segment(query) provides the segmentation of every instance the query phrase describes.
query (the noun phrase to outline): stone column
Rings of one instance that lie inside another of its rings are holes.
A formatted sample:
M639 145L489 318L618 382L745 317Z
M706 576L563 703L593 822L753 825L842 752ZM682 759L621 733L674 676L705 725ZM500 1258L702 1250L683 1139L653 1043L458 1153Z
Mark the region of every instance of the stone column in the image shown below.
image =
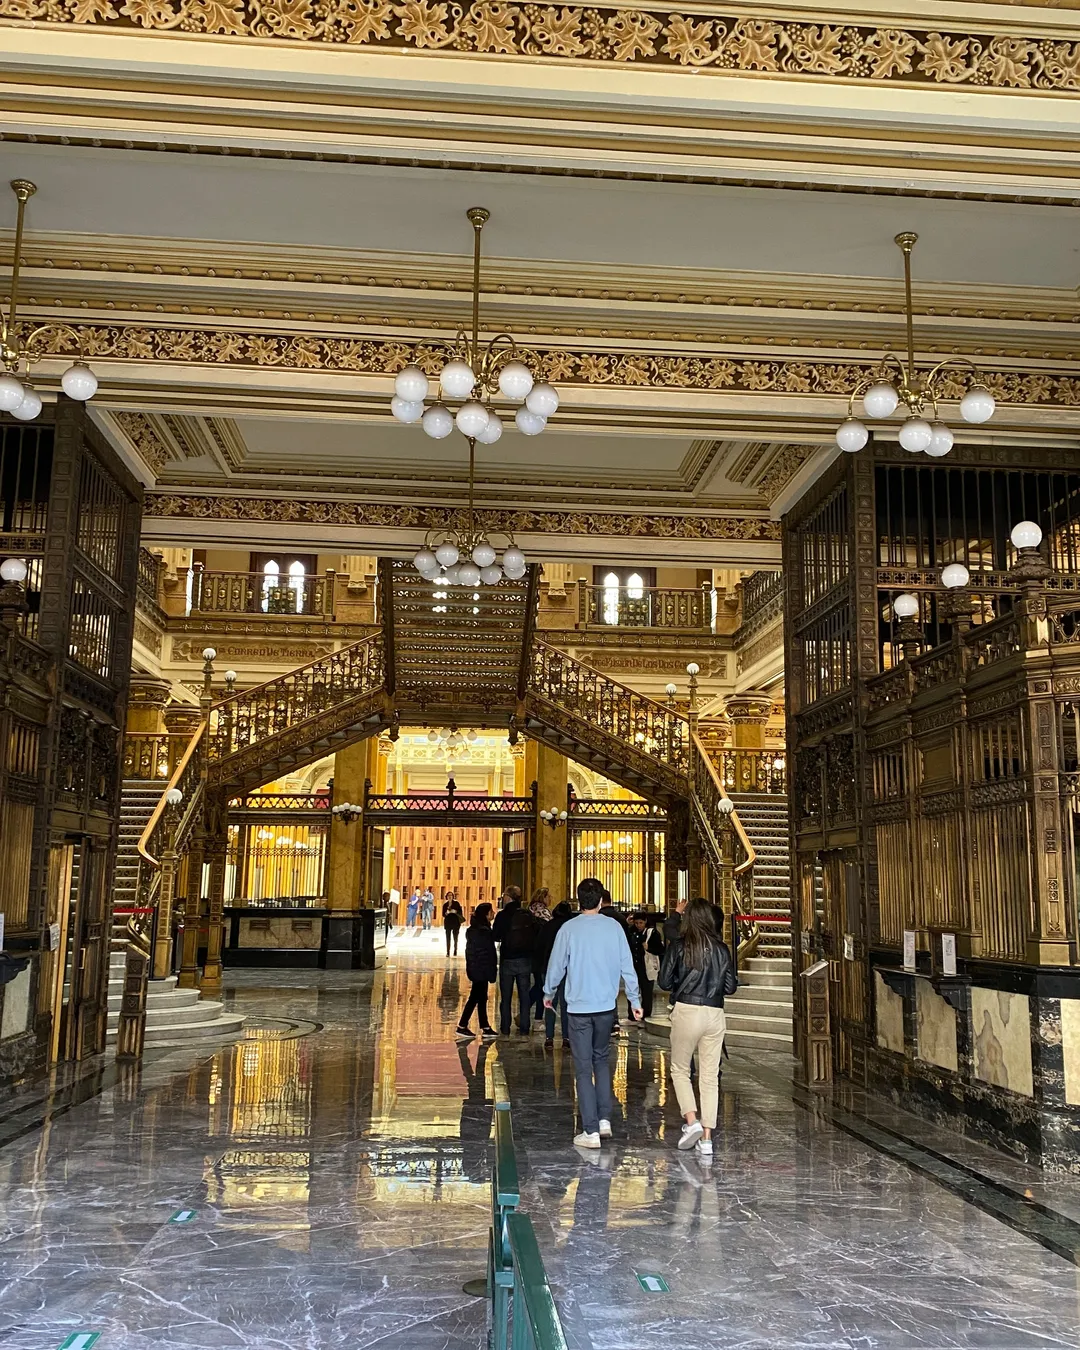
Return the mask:
M763 785L762 773L765 745L765 729L771 713L772 701L770 694L760 691L750 691L728 696L725 701L725 710L733 728L732 742L735 753L735 780L733 790L739 792L756 791Z
M530 739L526 743L524 759L524 775L528 783L536 782L538 786L538 808L543 809L565 809L568 779L566 756ZM536 829L535 870L532 884L536 887L548 887L553 904L567 898L568 879L567 856L567 824L554 828L539 820Z
M361 907L365 880L363 873L363 817L347 825L337 817L333 817L330 825L328 907L331 911L353 911ZM333 780L333 806L350 803L362 806L366 782L377 783L380 772L386 775L376 739L369 739L339 751L335 754Z

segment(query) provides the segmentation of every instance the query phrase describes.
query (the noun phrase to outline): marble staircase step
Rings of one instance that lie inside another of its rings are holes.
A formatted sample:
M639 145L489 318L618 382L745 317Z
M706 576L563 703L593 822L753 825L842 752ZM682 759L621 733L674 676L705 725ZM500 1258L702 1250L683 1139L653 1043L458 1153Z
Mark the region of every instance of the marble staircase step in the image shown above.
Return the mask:
M760 956L752 956L742 963L743 968L754 972L779 971L786 972L790 977L791 971L790 959L776 958L771 958Z
M790 1011L793 1003L793 992L790 985L785 988L781 986L749 985L740 981L739 991L731 997L736 1001L751 1003L785 1004Z
M782 972L749 971L741 967L738 976L741 986L765 988L775 988L791 987L791 976Z

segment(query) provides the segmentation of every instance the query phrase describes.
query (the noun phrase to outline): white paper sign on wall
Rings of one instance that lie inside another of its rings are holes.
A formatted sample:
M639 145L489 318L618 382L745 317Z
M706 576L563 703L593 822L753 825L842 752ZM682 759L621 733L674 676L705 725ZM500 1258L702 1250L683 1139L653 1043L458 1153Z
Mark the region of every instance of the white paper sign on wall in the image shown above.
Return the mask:
M903 962L905 970L914 970L916 966L916 933L911 930L905 930L903 936Z
M942 933L941 937L942 971L945 976L956 976L957 970L956 934Z

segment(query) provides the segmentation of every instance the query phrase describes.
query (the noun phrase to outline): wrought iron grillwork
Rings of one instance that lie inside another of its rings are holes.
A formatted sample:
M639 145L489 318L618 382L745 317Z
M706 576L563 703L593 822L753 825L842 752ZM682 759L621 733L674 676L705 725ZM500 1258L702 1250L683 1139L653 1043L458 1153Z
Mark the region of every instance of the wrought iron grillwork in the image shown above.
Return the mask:
M0 535L43 535L46 528L53 455L53 429L48 426L22 426L8 425L0 429L0 501L2 508ZM25 549L0 539L5 554L15 552L22 553Z
M649 801L602 798L582 798L572 794L569 800L569 816L573 819L585 820L600 819L612 820L620 827L631 829L655 828L666 823L666 811Z
M584 877L597 877L610 892L616 905L625 908L652 908L662 903L665 892L665 833L661 830L631 830L615 824L606 828L573 827L570 846L570 888L572 892Z
M212 758L219 760L286 731L326 711L380 689L384 678L383 645L381 635L362 640L268 682L216 703L211 713L211 736Z
M107 680L112 677L113 638L116 613L114 605L76 574L72 584L72 608L69 632L69 656L78 664Z
M324 818L298 822L273 822L230 825L226 865L226 900L233 904L250 904L265 901L311 902L325 896L326 847L329 822Z
M729 792L749 792L783 794L787 791L786 770L786 756L783 752L771 750L749 750L725 748L710 751L712 759L720 775L722 782Z
M112 481L88 454L83 455L80 468L78 528L76 538L77 548L109 577L118 577L120 542L124 498L117 484Z
M370 794L365 797L364 816L398 817L403 824L420 815L437 815L446 817L445 823L467 823L479 816L512 817L518 823L521 816L536 817L536 799L532 797L519 798L470 796L444 792L403 795Z
M686 718L669 708L572 659L557 649L537 641L533 652L531 689L537 694L643 754L648 755L670 770L686 775L688 767L688 724Z
M189 733L129 733L124 737L123 748L122 773L125 779L140 780L169 780L192 738Z
M782 596L784 588L784 577L782 571L757 571L742 579L742 607L741 624L746 625L775 599Z
M834 589L848 581L851 563L850 550L850 524L848 506L848 491L846 485L838 488L798 527L798 547L803 583L803 605L810 606Z
M229 800L230 815L242 812L252 812L260 815L283 814L309 814L313 812L329 812L331 805L330 792L301 793L274 793L252 792Z

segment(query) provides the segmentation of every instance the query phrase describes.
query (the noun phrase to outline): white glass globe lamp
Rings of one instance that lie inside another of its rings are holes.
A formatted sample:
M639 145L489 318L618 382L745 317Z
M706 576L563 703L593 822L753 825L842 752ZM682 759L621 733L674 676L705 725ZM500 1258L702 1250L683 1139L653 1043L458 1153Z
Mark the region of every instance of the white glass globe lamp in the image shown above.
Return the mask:
M532 374L521 361L509 361L499 372L499 389L506 398L519 403L525 400L533 388L534 382Z
M474 546L471 555L473 561L481 568L489 566L494 563L496 556L496 551L488 541L481 541Z
M433 575L438 571L439 561L433 551L427 548L421 548L413 558L414 565L420 573Z
M435 551L435 558L441 566L448 569L457 563L460 555L457 546L451 542L447 541L439 545Z
M480 569L480 581L485 585L496 585L502 580L503 572L500 566L493 564Z
M508 575L517 572L523 572L527 564L523 552L515 546L511 545L503 552L502 563L503 569Z
M863 397L863 408L866 416L876 419L888 418L895 410L899 401L898 393L890 382L881 381L874 384L867 390Z
M217 655L216 649L208 646L202 650L202 656L205 661L213 661Z
M443 393L449 398L458 399L467 398L475 384L475 374L469 365L463 361L457 359L449 361L440 373L440 382Z
M926 451L930 445L934 434L929 422L921 418L909 418L901 425L898 436L901 446L906 450L913 453Z
M983 385L974 385L964 396L960 404L960 412L963 419L967 422L977 424L986 422L992 417L996 409L996 403L989 391Z
M427 739L430 744L437 744L439 740L439 733L433 729L427 734Z
M411 424L420 421L424 414L424 405L422 400L410 401L395 395L391 401L391 411L395 419L404 424Z
M0 578L7 583L22 583L26 578L28 569L25 561L18 558L7 558L0 566Z
M42 401L40 395L30 385L26 385L24 398L17 408L11 410L13 417L23 421L29 421L35 419L42 410Z
M943 586L949 589L956 589L967 585L970 579L970 572L963 563L953 562L942 569L941 579Z
M459 566L455 564L446 568L445 575L445 584L448 586L455 586L459 584Z
M868 443L869 433L865 425L856 419L847 419L837 430L835 437L836 443L843 452L852 453L860 451Z
M1031 549L1038 548L1043 538L1043 533L1039 525L1032 521L1021 521L1011 530L1010 539L1016 549Z
M930 443L926 448L926 453L932 457L943 457L950 452L954 444L954 436L952 431L944 422L937 420L931 424L931 438Z
M476 435L476 439L482 444L488 445L495 444L502 436L504 428L502 421L497 415L487 410L487 421L483 429Z
M96 392L98 388L98 379L84 362L75 362L61 377L61 385L64 393L74 400L83 401L89 400Z
M719 810L725 815L730 815L734 810L734 802L730 798L726 796L721 797L718 803Z
M525 402L528 409L535 414L547 418L555 413L559 405L559 397L556 391L549 383L535 384L527 396Z
M427 396L429 392L429 380L423 371L415 364L409 364L395 377L395 394L399 399L409 402L422 402Z
M466 561L458 567L458 583L469 588L480 584L481 574L480 570L474 562Z
M478 402L470 401L462 405L456 416L456 423L458 430L468 437L479 438L488 424L489 416L486 408Z
M436 404L426 410L422 417L422 425L425 432L429 437L439 440L449 436L454 426L454 420L450 412L444 406Z
M25 389L22 383L12 375L6 374L0 377L0 412L13 412L22 402L25 396Z
M916 596L910 593L903 593L894 598L892 605L893 615L899 619L913 618L919 611L919 602Z
M515 422L519 431L528 436L534 436L543 432L546 426L546 418L530 411L526 405L517 410L515 417Z

